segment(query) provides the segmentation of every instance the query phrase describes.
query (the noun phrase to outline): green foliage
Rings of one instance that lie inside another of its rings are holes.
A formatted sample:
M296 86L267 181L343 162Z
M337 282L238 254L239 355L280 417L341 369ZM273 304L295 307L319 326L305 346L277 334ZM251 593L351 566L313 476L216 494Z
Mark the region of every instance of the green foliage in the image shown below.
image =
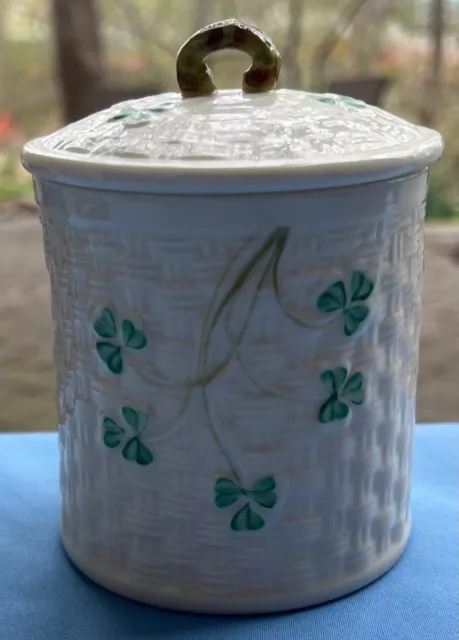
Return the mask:
M14 202L24 200L30 200L33 195L33 190L32 183L20 184L15 183L17 182L9 183L3 183L0 175L0 202Z
M52 47L52 40L34 40L29 42L20 40L7 42L6 63L3 71L5 84L7 88L0 106L0 111L11 113L15 122L27 137L41 134L49 128L54 128L57 123L59 107L58 103L57 84L55 80Z
M454 203L451 197L450 192L446 183L446 176L442 175L432 174L427 200L427 210L426 214L427 220L451 220L459 218L459 209Z
M19 149L13 148L8 149L4 153L0 148L0 202L9 202L23 200L31 200L33 196L33 187L31 177L21 169L20 164Z

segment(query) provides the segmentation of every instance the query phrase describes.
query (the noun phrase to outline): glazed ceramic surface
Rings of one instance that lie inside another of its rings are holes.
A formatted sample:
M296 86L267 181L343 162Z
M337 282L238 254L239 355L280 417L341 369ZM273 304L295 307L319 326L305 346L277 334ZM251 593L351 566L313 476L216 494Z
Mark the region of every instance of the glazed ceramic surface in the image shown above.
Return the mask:
M280 123L257 149L252 133L262 105L247 105L248 129L239 139L227 118L233 107L236 119L248 94L228 92L207 98L188 98L189 82L182 79L183 96L162 97L164 130L153 109L141 112L159 98L99 114L25 148L24 162L33 169L52 290L60 433L63 543L73 561L96 581L122 594L157 605L208 612L249 613L289 609L327 601L363 586L385 572L403 552L410 530L411 435L414 422L423 259L423 229L429 164L441 153L441 138L372 108L341 98L282 91L251 97L265 101ZM199 144L231 155L235 173L198 153ZM190 122L190 151L195 157L190 170L182 165L187 133L180 112L200 112ZM136 159L115 152L117 140L140 151ZM400 155L388 144L389 136L410 138ZM256 192L271 173L277 179L278 191ZM356 166L346 167L344 148L353 139ZM215 178L216 188L204 194L200 171ZM176 149L163 170L157 166L168 146ZM278 72L274 53L267 82L274 83ZM379 148L372 156L370 128L379 135ZM282 101L292 106L290 138L286 139L288 117ZM307 135L293 140L294 126L309 127ZM271 152L282 167L278 176L267 160ZM198 123L215 137L198 141ZM314 181L322 185L326 175L330 188L311 188ZM77 147L91 158L80 162ZM163 174L166 186L153 193ZM320 128L318 106L326 111ZM285 144L292 152L283 164ZM166 176L176 172L176 186ZM254 164L244 175L245 160ZM361 173L367 157L369 174ZM326 140L327 122L333 135Z

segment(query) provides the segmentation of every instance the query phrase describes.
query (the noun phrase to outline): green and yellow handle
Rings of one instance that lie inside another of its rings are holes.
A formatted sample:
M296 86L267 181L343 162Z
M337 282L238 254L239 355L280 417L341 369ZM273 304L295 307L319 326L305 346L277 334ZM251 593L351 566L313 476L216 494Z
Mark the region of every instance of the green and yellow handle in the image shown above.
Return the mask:
M234 19L230 19L207 26L196 33L182 46L177 57L177 78L180 89L184 97L193 97L210 95L217 89L210 69L205 62L210 53L227 49L236 49L247 53L252 59L252 65L243 75L243 91L247 93L259 93L271 91L276 87L281 67L281 56L271 40L261 31Z

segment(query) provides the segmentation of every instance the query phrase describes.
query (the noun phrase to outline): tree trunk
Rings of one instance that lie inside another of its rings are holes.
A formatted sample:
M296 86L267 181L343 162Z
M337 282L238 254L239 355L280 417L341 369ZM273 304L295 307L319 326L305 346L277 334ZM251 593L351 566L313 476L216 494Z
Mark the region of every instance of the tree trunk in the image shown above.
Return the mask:
M7 64L6 47L6 35L5 31L6 17L6 11L7 7L6 0L0 0L0 114L4 106L4 99L6 95Z
M99 21L94 0L53 0L56 63L63 105L63 114L66 122L71 122L90 115L94 110L94 97L100 89L102 82L101 49L99 30Z
M326 62L338 44L340 40L347 32L362 9L368 4L377 0L351 0L351 2L347 5L339 16L335 24L325 35L316 50L313 60L313 80L316 90L323 90L326 84L325 71Z
M446 0L432 0L430 24L429 28L431 43L431 55L430 68L426 77L424 97L420 112L421 123L425 126L430 127L434 126L436 120L442 106L443 92L443 66Z
M300 61L299 62L301 44L303 16L305 5L305 0L289 0L289 24L287 32L287 42L284 50L283 55L288 81L288 87L296 89L301 88L302 84L302 75Z
M158 30L162 27L158 27L152 32L152 24L145 20L143 13L139 10L139 6L134 3L130 0L117 0L117 4L122 13L126 25L139 45L139 49L142 57L153 71L157 66L155 55L153 49L160 49L167 54L175 58L177 52L161 39Z
M384 48L384 42L386 33L385 28L389 17L392 13L395 7L396 0L377 0L377 1L369 3L362 9L354 24L350 46L352 54L352 67L359 75L368 76L375 73L379 66L379 60Z

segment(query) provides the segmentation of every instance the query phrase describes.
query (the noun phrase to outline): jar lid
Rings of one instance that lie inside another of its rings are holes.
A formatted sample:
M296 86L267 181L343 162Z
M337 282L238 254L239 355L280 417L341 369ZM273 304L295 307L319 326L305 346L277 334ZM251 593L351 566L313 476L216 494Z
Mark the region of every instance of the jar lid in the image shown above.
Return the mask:
M404 175L425 169L439 158L443 149L442 138L437 132L414 125L392 114L349 97L276 89L282 60L273 43L260 31L235 20L227 20L206 27L190 38L180 50L177 59L177 77L181 93L170 93L121 103L68 126L48 136L26 143L23 152L24 166L33 173L55 181L82 186L162 193L199 193L273 191L327 187L366 182ZM211 72L204 61L211 52L228 48L239 49L252 56L252 67L244 74L242 90L216 91Z

